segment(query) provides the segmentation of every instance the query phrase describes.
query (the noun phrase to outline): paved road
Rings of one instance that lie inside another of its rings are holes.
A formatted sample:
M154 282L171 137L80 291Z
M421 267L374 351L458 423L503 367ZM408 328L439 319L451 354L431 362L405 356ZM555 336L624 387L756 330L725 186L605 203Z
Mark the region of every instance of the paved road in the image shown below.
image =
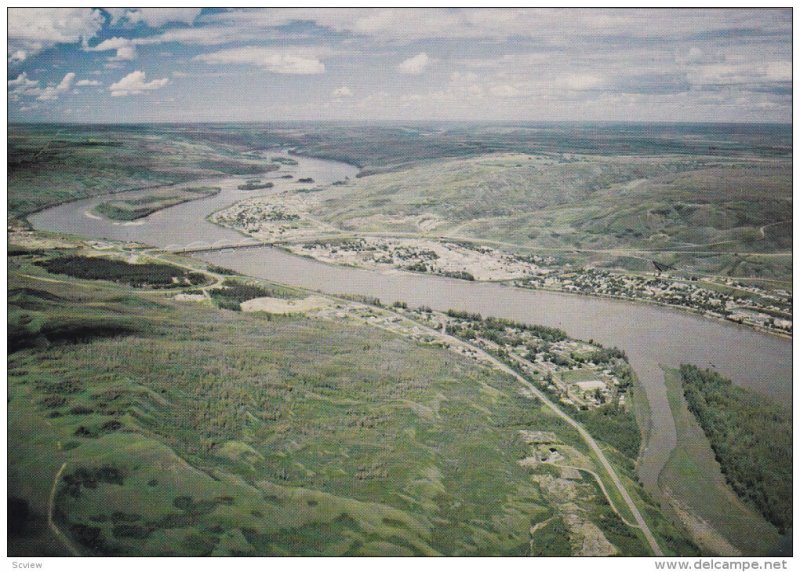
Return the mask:
M556 405L542 392L513 369L497 359L476 347L468 344L476 350L482 352L499 368L512 376L533 393L550 409L571 426L576 429L582 438L589 446L598 458L630 510L637 524L642 531L654 555L659 557L664 555L649 527L610 463L602 450L592 436L576 421ZM521 358L514 357L517 361L524 362Z
M542 392L513 369L480 348L471 344L465 344L480 353L500 369L512 376L535 395L549 408L568 424L577 430L581 437L589 446L601 463L625 502L647 541L655 557L664 555L649 527L611 464L606 457L604 453L592 436L576 421L556 405ZM445 334L446 336L462 343L466 342ZM523 359L514 357L517 361L524 363Z

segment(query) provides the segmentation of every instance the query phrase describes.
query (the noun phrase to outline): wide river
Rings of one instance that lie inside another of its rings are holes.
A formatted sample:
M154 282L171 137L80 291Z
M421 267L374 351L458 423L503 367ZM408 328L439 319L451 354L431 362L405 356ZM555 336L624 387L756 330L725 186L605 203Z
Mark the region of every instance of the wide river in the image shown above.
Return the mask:
M639 466L640 477L648 490L657 494L657 477L676 442L674 423L666 397L662 367L688 363L715 368L738 383L787 404L792 402L792 341L739 326L657 306L582 296L519 289L495 284L469 282L401 272L380 272L328 265L268 247L259 247L211 252L199 255L205 260L252 276L333 294L350 293L379 297L383 302L404 301L411 305L426 305L439 310L462 309L489 315L562 328L571 336L623 348L644 387L652 412L651 437ZM212 179L206 182L223 188L219 195L168 208L135 223L114 223L91 214L92 207L105 199L95 198L60 205L28 217L35 228L98 238L136 241L171 250L207 245L240 244L244 236L205 221L208 214L242 199L307 186L296 182L297 178L312 177L317 185L356 176L357 168L340 163L297 157L298 164L264 176L276 184L272 190L249 192L236 190L245 177ZM280 179L280 175L293 174L295 179Z

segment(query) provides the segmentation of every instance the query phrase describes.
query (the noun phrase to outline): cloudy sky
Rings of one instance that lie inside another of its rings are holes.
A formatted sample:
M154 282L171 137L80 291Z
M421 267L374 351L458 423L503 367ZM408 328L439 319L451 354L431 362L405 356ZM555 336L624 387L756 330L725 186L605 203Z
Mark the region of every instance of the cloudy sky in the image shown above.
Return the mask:
M206 9L8 9L8 93L10 121L265 121L286 119L409 120L443 119L510 120L765 121L790 123L792 99L792 10L679 10L277 9L214 10Z

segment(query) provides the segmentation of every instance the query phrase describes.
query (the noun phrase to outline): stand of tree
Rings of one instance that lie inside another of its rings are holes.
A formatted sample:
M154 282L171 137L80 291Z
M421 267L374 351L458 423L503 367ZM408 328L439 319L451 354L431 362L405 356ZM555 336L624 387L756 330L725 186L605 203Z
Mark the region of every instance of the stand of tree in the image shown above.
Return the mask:
M682 365L680 370L684 394L689 408L697 419L708 439L727 481L739 497L755 506L760 513L783 533L792 526L792 418L789 410L752 391L733 385L731 381L713 371L700 369L691 365Z
M102 280L108 280L137 287L172 288L201 285L207 282L207 278L199 272L191 272L169 264L154 263L130 264L122 260L99 257L88 257L76 255L66 255L34 263L51 273L68 275L79 279Z

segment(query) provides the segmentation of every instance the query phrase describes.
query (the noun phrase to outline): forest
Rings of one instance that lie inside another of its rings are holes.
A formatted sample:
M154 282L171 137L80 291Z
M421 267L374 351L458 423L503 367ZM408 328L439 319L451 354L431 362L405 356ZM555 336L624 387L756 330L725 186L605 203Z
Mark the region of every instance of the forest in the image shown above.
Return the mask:
M690 410L694 414L707 437L728 483L740 498L752 505L783 534L792 524L792 426L791 411L749 390L733 385L730 380L713 371L684 364L680 369L683 391Z

